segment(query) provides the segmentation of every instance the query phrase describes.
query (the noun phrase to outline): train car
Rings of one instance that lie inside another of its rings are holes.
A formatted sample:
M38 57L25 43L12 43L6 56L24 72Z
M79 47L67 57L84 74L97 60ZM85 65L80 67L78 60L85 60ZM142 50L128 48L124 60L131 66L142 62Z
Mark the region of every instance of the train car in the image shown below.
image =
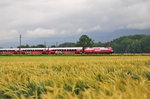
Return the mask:
M89 54L101 54L106 53L104 54L109 53L107 54L112 53L113 53L113 51L111 47L87 47L83 49L83 47L61 47L57 48L20 48L22 49L16 48L8 48L0 49L0 54L82 54L80 53Z
M1 48L0 50L0 54L14 54L14 52L18 50L17 48Z
M60 48L50 48L48 49L48 53L57 54L78 54L82 53L82 47L64 47Z
M89 48L85 48L84 53L89 54L108 54L113 53L113 51L111 47L87 47Z
M46 52L47 48L21 48L21 51L25 54L43 54L44 52L45 50Z

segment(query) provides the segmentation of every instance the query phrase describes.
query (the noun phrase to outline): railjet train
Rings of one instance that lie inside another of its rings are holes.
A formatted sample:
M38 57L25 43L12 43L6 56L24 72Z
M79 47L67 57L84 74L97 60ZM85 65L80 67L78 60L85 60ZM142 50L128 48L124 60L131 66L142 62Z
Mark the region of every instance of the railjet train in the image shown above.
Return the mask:
M21 49L17 48L1 48L0 50L0 54L82 54L80 53L89 54L108 54L113 53L113 49L110 47L87 47L83 49L83 47L59 47L57 48L19 48Z

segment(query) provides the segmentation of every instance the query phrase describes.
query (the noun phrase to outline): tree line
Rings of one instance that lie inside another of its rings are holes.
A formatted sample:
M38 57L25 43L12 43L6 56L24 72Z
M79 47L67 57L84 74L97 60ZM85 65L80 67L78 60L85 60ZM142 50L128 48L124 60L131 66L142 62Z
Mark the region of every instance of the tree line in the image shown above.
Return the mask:
M115 53L150 53L150 35L135 35L123 36L113 40L109 42L93 42L95 41L91 39L93 38L88 37L88 35L82 35L76 43L72 42L67 42L57 45L59 46L53 45L49 47L104 47L108 46L112 47ZM21 45L21 48L44 48L47 47L43 44L34 45L30 46L28 44L26 45ZM18 47L20 47L19 45Z

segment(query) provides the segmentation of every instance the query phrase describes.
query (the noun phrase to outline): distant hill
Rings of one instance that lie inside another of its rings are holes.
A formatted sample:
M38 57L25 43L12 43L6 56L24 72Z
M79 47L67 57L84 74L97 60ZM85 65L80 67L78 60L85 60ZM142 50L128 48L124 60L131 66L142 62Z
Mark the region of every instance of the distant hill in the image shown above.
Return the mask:
M150 35L130 35L128 36L123 36L119 38L115 39L114 40L110 42L104 43L105 46L109 46L113 47L114 51L114 52L121 53L150 53Z

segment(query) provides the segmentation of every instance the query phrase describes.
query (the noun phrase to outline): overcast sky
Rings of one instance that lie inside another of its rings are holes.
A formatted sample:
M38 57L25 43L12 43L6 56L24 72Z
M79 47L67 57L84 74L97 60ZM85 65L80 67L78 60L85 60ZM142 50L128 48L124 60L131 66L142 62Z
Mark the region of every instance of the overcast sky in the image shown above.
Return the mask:
M46 41L48 45L55 44L55 42L59 42L59 43L68 41L77 41L79 37L83 34L88 34L92 36L94 40L98 40L96 37L102 35L102 38L100 38L99 41L111 40L110 38L114 35L119 35L114 31L129 30L133 30L140 31L145 30L150 33L150 0L0 0L0 47L4 47L17 46L20 33L23 36L22 41L23 44L37 44L42 43ZM123 31L121 35L127 35Z

